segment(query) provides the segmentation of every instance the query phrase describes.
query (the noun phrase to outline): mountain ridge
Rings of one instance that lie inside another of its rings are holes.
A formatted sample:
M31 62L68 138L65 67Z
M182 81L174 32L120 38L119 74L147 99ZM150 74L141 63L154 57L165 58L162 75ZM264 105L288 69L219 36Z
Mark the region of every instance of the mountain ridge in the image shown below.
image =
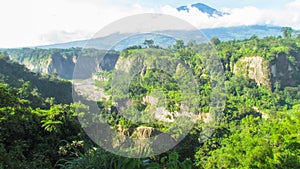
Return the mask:
M190 10L190 8L195 8L204 13L206 13L210 16L214 16L214 15L218 16L222 16L228 13L224 13L205 4L201 3L194 3L196 4L181 6L176 9L179 11L185 11L189 12Z
M236 40L240 40L249 38L254 35L255 35L261 38L268 36L281 36L281 27L277 26L265 25L252 25L250 26L223 27L214 28L210 28L190 31L158 31L157 34L165 34L174 35L174 37L179 37L183 39L187 42L190 40L194 40L197 42L202 42L214 37L218 37L222 41ZM40 46L30 47L35 48L50 49L57 48L65 49L75 47L82 47L82 48L86 47L87 43L91 43L88 45L99 49L111 49L112 45L112 41L117 41L118 39L122 40L122 37L126 37L128 34L115 33L104 37L99 37L92 39L73 41L62 43L53 44ZM142 37L134 40L134 42L129 40L125 43L119 42L121 43L118 50L121 50L127 47L137 45L141 45L142 42L148 38L146 37ZM174 43L174 40L170 39L161 36L161 37L152 40L156 42L162 41L162 43L156 45L166 45ZM204 35L205 37L201 36Z

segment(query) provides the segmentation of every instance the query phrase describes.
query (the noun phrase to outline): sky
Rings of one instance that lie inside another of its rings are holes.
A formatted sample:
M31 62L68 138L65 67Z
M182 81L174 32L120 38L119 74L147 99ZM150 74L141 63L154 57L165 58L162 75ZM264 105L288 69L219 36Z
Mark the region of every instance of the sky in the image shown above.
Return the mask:
M159 13L171 15L185 20L200 29L205 28L225 27L258 24L262 25L289 26L295 29L300 29L300 0L262 0L185 0L181 1L169 0L10 0L8 1L0 0L0 19L1 23L0 34L0 48L8 48L45 45L66 42L91 38L98 30L111 23L126 16L147 13ZM184 5L194 4L195 3L204 3L220 11L226 12L230 14L220 17L217 16L211 17L193 8L188 13L184 11L178 12L175 8Z
M292 0L276 0L276 4L275 1L269 0L187 0L183 1L167 0L128 0L130 1L123 0L122 5L129 5L133 3L140 4L143 6L148 7L161 7L165 5L169 5L175 7L177 7L188 4L203 3L217 9L220 9L224 7L233 8L239 8L245 6L253 6L261 8L268 8L279 9L287 3L294 1ZM121 2L118 0L112 0L115 1Z

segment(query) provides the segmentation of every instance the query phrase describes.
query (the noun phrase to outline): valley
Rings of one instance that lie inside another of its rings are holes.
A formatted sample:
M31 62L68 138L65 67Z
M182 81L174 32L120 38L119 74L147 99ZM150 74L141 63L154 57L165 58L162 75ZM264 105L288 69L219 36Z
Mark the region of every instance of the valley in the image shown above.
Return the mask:
M72 1L67 0L38 2L34 0L23 2L14 0L0 3L4 7L0 11L0 17L3 24L0 36L0 169L161 169L300 169L300 61L299 0L275 1L205 1L201 2L187 1L119 1Z
M156 46L135 46L119 51L106 51L95 49L72 48L68 49L2 49L0 58L1 70L0 74L1 106L0 129L3 136L0 140L0 151L5 154L0 159L0 166L15 168L29 166L33 168L69 168L84 167L88 165L104 168L112 168L117 165L121 168L148 168L152 166L163 168L173 164L181 168L299 168L299 132L297 128L299 123L300 49L300 38L294 35L289 37L273 36L262 38L255 36L243 40L219 41L215 38L209 43L188 43L178 40L167 48ZM129 157L136 155L144 157L140 159L121 157L106 151L97 145L106 131L114 131L119 134L109 136L110 140L103 142L111 151L117 150ZM147 157L147 153L158 151L156 143L177 144L174 148L160 155ZM26 131L18 130L19 125L26 126ZM72 93L74 103L69 100ZM14 62L24 64L26 68ZM155 140L140 141L151 138ZM17 162L8 163L13 160Z

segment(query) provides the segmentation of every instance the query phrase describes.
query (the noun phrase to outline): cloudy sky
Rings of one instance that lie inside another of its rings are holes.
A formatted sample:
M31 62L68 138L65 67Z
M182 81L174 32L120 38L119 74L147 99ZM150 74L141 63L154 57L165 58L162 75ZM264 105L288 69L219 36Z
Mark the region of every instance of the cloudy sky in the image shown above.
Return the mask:
M209 0L187 0L183 1L167 0L10 0L8 1L0 0L0 19L1 23L0 34L0 48L32 46L50 44L91 38L98 30L111 23L126 16L145 13L160 13L172 15L188 21L197 28L205 28L224 27L246 25L263 24L283 26L289 26L295 29L300 29L300 0ZM199 3L200 2L206 4L221 11L231 13L221 17L210 17L193 8L189 13L184 11L178 12L175 8L184 5Z

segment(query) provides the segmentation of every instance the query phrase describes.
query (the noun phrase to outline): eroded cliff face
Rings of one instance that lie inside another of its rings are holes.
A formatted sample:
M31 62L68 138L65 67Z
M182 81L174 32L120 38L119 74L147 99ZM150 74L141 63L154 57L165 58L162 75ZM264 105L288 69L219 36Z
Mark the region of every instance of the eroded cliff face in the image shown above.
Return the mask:
M76 61L76 56L72 56L74 57L65 57L67 58L61 57L53 57L49 59L49 63L48 61L44 66L43 65L42 72L48 74L52 74L57 73L58 76L65 79L71 79L73 75L74 65L75 67Z
M103 70L108 71L114 69L117 62L120 62L119 53L115 52L110 52L92 49L76 49L78 48L64 50L60 49L47 50L39 49L31 49L13 49L7 51L11 59L21 64L23 64L30 70L34 72L51 75L56 74L58 77L66 79L73 79L74 69L76 72L77 78L84 79L91 78L93 73L102 71ZM234 74L246 76L256 81L258 85L264 86L271 89L277 81L281 87L292 86L298 86L300 83L300 56L295 57L289 56L284 53L278 53L276 57L270 61L259 56L243 57L233 64L233 68L232 70ZM138 63L138 61L135 66L139 71ZM148 55L146 51L143 55ZM157 53L157 55L161 55L161 53Z
M65 79L73 79L74 70L77 70L77 74L76 77L84 79L91 78L94 72L98 72L104 70L109 70L113 69L119 56L119 53L106 53L103 51L92 50L84 53L76 52L72 55L65 56L58 52L53 52L53 53L35 56L33 52L30 56L25 57L20 53L14 53L10 55L10 58L15 61L26 66L30 71L38 73L51 75L55 74L59 77Z
M117 53L110 53L112 54L106 53L108 54L101 54L94 56L81 56L81 57L77 59L76 66L75 68L74 66L74 74L73 78L76 79L85 79L92 78L93 74L97 72L108 71L113 70L119 57L119 54Z
M297 59L293 59L286 56L285 54L281 53L282 54L278 54L278 58L271 62L270 66L271 74L271 83L274 84L277 82L279 83L281 87L292 86L296 86L300 85L300 71L299 73L300 67L300 63Z
M255 57L246 57L242 58L239 60L237 62L234 66L233 72L235 73L233 74L245 76L256 81L257 84L261 86L264 86L270 89L271 88L270 77L269 62L258 56L253 56Z
M35 59L29 58L25 58L21 60L16 56L12 58L12 59L22 64L31 71L34 72L38 73L51 75L56 73L58 77L66 79L71 79L73 75L73 72L76 61L76 56L71 57L55 56L50 56L42 58Z
M233 73L239 75L245 76L251 79L255 80L258 85L264 86L270 89L274 88L275 84L278 82L281 88L288 86L296 86L300 85L300 75L299 71L300 67L300 62L297 61L297 59L293 61L284 54L280 53L275 59L271 61L266 60L262 57L257 56L249 57L245 57L238 60L234 66Z

